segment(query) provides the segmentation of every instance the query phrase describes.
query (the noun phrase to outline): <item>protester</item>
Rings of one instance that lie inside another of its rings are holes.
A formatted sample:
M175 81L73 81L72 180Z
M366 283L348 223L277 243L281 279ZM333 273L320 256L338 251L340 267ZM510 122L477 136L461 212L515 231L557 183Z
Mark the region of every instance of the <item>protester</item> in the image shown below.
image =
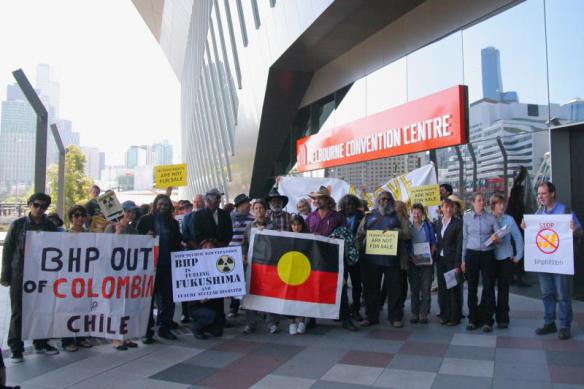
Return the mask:
M235 209L235 205L232 203L226 203L223 208L223 209L229 216Z
M87 210L88 216L86 224L86 227L90 228L93 216L99 215L101 211L99 205L96 198L100 196L101 190L99 186L94 184L90 187L89 194L89 201L84 205Z
M495 249L495 257L496 261L495 272L495 280L497 285L496 312L495 316L498 328L508 328L510 320L509 315L509 287L513 274L514 268L514 264L523 258L524 246L523 238L519 228L512 217L505 213L506 207L506 201L505 197L499 194L493 194L490 199L490 203L491 209L497 220L501 228L505 228L507 232L501 239L500 243Z
M179 222L180 230L186 245L185 249L188 250L193 248L188 247L188 240L186 230L190 231L191 220L188 220L185 224L185 219L189 219L189 215L192 215L193 208L193 204L188 200L179 200L180 208L180 215L175 215L175 219ZM181 309L182 313L181 318L181 323L186 324L191 323L191 320L189 310L189 306L188 302L181 302Z
M244 194L240 194L234 198L235 210L231 213L231 217L233 230L233 237L229 245L230 246L241 246L243 243L244 233L248 225L255 219L250 213L251 207L251 198ZM240 299L231 297L230 306L228 317L233 317L237 316L240 304Z
M282 231L290 231L290 225L291 215L284 210L289 200L287 196L280 195L276 189L272 189L266 198L266 200L269 205L269 209L267 213L267 217L273 225L275 230Z
M335 203L327 187L321 186L318 191L309 193L309 197L316 201L317 205L317 209L310 214L307 219L307 225L310 232L315 234L329 237L335 229L346 225L345 217L340 213L336 211L331 206ZM342 323L343 328L352 331L358 330L352 321L348 300L346 283L344 282L342 290L339 316Z
M162 338L170 340L177 340L176 336L170 331L173 325L172 320L174 313L174 306L172 288L171 252L180 251L182 238L178 223L172 216L173 210L171 199L166 195L160 194L155 197L152 208L151 213L142 217L138 222L137 229L140 234L150 234L159 237L159 245L158 262L156 271L154 296L156 300L158 309L157 322L159 326L158 335ZM143 342L145 344L150 344L154 342L153 336L154 334L153 328L154 324L152 309L151 310L147 332Z
M537 335L543 335L558 332L555 322L556 312L556 301L559 306L559 321L560 327L558 336L562 341L571 338L571 323L573 318L572 303L573 276L569 275L549 273L539 273L539 281L544 308L544 325L535 331ZM584 234L581 223L577 217L568 206L557 201L556 189L554 184L548 181L544 181L538 185L537 197L540 207L535 213L540 215L571 214L572 218L570 225L575 238L581 238ZM522 223L523 230L527 227L524 221Z
M52 212L47 215L47 218L57 227L57 231L60 232L64 232L65 230L63 221L57 212Z
M362 263L362 272L366 310L366 318L360 326L371 326L379 323L379 308L381 281L383 275L387 280L385 286L388 290L388 317L392 326L396 328L403 328L403 308L402 304L403 298L403 278L400 266L400 254L398 249L397 255L379 255L365 254ZM406 241L411 239L408 220L404 220L400 214L395 211L395 202L391 193L383 191L378 194L376 209L366 215L359 226L358 237L362 251L365 251L367 231L373 230L388 231L398 231L398 247L400 241Z
M229 214L224 210L219 208L220 202L223 195L218 189L212 189L205 194L206 207L196 212L193 217L192 231L193 235L193 240L195 247L227 247L233 238L233 231L232 222ZM221 336L225 324L224 305L224 298L218 298L216 299L209 299L206 303L206 308L214 310L216 314L216 320L213 333L214 336ZM199 319L196 315L197 307L196 303L190 303L190 312L194 323Z
M300 216L306 221L307 218L311 211L311 207L310 202L307 198L302 198L297 202L296 207L297 211Z
M201 194L197 194L193 201L193 208L191 212L185 215L181 224L181 229L185 243L187 244L187 249L195 249L196 247L194 240L194 233L192 229L193 225L193 218L195 213L200 210L204 208L204 196Z
M0 284L11 288L9 292L11 307L11 317L7 342L12 354L11 360L16 363L23 362L24 345L22 341L22 298L25 252L26 231L57 231L55 225L44 215L51 203L51 197L44 193L39 192L30 196L28 200L29 214L12 222L5 238L2 257L2 269L0 277ZM48 343L48 339L37 339L32 342L37 353L43 353L49 355L55 355L60 352Z
M436 269L438 285L438 304L439 302L441 324L445 325L454 326L458 325L462 317L462 296L463 292L461 283L449 289L448 290L444 276L446 272L454 270L459 273L461 264L463 240L463 224L462 219L455 217L455 206L453 201L449 198L444 198L441 204L443 215L442 219L438 221L436 226L437 236L437 254Z
M452 194L447 197L447 198L451 200L453 202L454 210L454 217L462 219L464 214L465 205L463 200L459 197L456 195Z
M306 331L306 326L304 317L290 317L289 332L290 335L303 335ZM301 215L297 214L292 216L291 223L291 232L300 233L304 233L308 232L304 219Z
M268 205L266 201L262 199L257 199L253 205L253 211L255 216L255 220L248 224L244 233L244 238L242 246L243 252L244 264L247 265L248 261L247 255L249 247L252 229L265 230L273 230L274 226L271 221L267 218L267 211ZM247 309L246 312L245 326L242 334L251 334L256 331L259 318L259 312ZM269 332L273 334L279 332L279 323L276 315L271 314L267 314L268 328Z
M411 323L416 323L427 324L431 305L431 288L433 272L433 264L432 259L436 252L436 238L434 228L426 219L425 207L421 204L417 203L412 205L412 216L413 222L411 227L412 243L412 249L409 255L409 264L408 273L411 295L411 310L412 314ZM416 252L417 247L422 247L428 251Z
M73 205L68 212L68 219L70 223L70 227L66 232L77 233L82 233L89 232L85 226L88 216L86 208L80 205ZM78 347L87 348L93 347L93 345L87 337L83 337L73 338L62 338L62 346L65 351L72 352L78 351Z
M440 194L440 198L442 199L447 198L451 195L453 194L453 186L447 183L442 183L439 188Z
M339 212L345 217L347 228L351 231L352 235L356 238L359 226L364 216L363 212L359 210L361 203L360 199L351 194L347 194L339 200ZM352 319L361 322L363 318L360 313L362 292L361 263L356 263L352 265L349 265L346 274L350 276L351 282L352 301L351 306L351 313ZM348 280L345 277L345 282Z
M484 332L491 332L496 301L494 288L495 272L495 262L494 249L500 240L496 233L500 228L495 216L485 211L485 199L483 193L477 192L473 194L473 210L463 216L463 238L462 269L466 274L468 285L467 301L469 312L467 330L474 330L481 326ZM479 277L481 278L483 288L479 307L477 299ZM491 244L487 245L489 239L493 240Z

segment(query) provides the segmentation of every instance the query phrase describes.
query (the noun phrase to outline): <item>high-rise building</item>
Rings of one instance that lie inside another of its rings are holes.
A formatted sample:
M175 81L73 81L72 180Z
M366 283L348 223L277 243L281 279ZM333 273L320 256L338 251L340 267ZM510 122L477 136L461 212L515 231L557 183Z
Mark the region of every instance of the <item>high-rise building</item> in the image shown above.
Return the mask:
M481 62L482 76L483 94L484 98L502 102L517 102L519 98L517 92L504 92L501 72L500 57L500 51L494 47L486 47L481 50Z
M80 146L80 133L73 131L72 121L67 119L58 119L55 124L58 126L60 136L65 148L72 145Z
M151 148L152 156L152 164L156 166L159 165L167 165L172 164L173 160L173 150L172 145L168 144L168 141L165 141L158 143L153 144Z
M132 169L138 166L145 166L148 162L148 146L143 146L131 145L126 152L126 168Z
M85 165L85 174L94 180L99 180L101 177L101 158L99 149L94 147L88 147L82 146L81 149L86 158Z

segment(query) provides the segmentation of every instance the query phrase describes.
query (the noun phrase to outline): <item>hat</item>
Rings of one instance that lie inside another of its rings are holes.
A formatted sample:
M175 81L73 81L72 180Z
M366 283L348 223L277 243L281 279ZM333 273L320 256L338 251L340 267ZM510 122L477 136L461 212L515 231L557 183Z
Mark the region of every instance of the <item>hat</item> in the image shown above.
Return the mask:
M259 198L261 199L258 199L254 200L253 204L259 203L263 205L264 207L264 208L268 209L268 205L265 199Z
M188 200L181 200L180 202L179 200L180 207L183 208L187 207L188 208L192 208L193 206L193 204Z
M314 199L320 197L325 197L323 196L330 197L331 197L330 191L324 186L319 186L321 187L317 190L319 191L312 192L308 194L309 197Z
M205 193L205 197L210 196L215 196L220 197L224 195L224 193L220 192L217 188L213 188Z
M462 212L463 209L464 211L464 201L459 197L456 195L452 194L447 197L449 200L458 204Z
M281 199L283 203L282 205L283 209L287 204L289 200L288 196L280 195L277 189L273 188L270 192L266 198L266 202L268 203L273 199Z
M131 210L137 208L136 202L129 200L122 202L122 206L123 210Z
M250 202L252 200L247 195L243 194L240 194L235 197L234 202L235 207L237 207L241 205L246 202Z

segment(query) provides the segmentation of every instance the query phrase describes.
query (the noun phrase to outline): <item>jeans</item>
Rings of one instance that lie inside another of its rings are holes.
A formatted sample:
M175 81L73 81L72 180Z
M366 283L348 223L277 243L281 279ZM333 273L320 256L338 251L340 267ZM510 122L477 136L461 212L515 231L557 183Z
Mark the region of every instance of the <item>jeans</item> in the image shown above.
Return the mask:
M411 311L414 318L427 318L430 310L431 302L431 287L433 272L433 266L428 266L424 265L420 266L410 263L408 273L411 295Z
M559 305L559 314L560 328L570 328L572 317L572 292L573 276L569 275L546 273L539 273L539 281L544 307L544 318L545 324L550 324L554 322L556 318L556 301Z

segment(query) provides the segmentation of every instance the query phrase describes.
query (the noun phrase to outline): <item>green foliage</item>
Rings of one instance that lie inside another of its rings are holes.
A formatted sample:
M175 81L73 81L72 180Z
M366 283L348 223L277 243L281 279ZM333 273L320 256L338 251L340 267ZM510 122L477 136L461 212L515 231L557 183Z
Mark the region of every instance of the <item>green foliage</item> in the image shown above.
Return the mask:
M65 161L65 213L72 206L82 202L87 198L89 190L93 182L89 177L85 175L84 170L86 159L80 148L71 144L67 149ZM58 165L51 165L47 171L47 176L49 183L49 187L53 205L56 206L58 197Z

